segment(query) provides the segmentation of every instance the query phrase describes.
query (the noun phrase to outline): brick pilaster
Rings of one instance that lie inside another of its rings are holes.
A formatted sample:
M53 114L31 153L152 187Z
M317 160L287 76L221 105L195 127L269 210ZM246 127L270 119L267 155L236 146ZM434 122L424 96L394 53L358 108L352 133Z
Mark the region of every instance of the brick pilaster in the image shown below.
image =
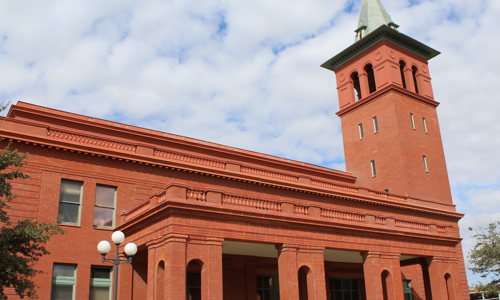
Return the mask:
M281 244L276 246L278 253L278 268L279 278L280 300L295 300L299 299L298 278L297 253L298 245L288 244Z
M393 253L386 253L371 251L362 253L366 295L366 300L384 300L384 289L388 300L395 300L404 299L399 254ZM384 272L388 272L388 276L384 276Z

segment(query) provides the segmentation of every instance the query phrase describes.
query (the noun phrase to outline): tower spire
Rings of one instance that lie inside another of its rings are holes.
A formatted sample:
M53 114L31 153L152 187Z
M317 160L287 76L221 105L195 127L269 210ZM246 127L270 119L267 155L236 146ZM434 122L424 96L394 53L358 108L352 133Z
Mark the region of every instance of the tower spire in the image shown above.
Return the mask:
M386 25L396 30L400 26L393 22L390 16L380 0L363 0L361 6L360 14L358 24L358 28L355 30L356 34L355 42L361 39L367 35L381 26Z

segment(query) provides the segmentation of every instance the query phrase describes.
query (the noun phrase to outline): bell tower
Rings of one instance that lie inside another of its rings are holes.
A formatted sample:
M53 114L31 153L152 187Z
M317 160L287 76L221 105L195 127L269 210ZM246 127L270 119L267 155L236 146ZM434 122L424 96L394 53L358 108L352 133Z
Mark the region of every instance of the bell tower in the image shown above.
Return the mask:
M398 25L393 22L380 0L363 0L354 44L324 63L322 67L334 71L336 76L340 111L336 114L341 118L345 155L346 169L357 177L357 182L360 186L410 197L414 203L454 211L436 109L439 103L434 100L428 61L441 53L426 45L399 32Z

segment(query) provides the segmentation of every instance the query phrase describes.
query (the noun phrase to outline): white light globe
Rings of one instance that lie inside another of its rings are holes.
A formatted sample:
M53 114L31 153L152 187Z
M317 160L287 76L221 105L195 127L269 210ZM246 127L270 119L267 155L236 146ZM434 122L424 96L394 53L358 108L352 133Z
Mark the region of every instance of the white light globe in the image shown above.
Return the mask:
M115 231L112 235L112 239L113 243L117 244L121 244L125 239L125 236L123 232L119 231Z
M129 256L134 256L137 252L138 249L137 248L136 244L132 243L128 243L125 247L124 249L125 253Z
M97 246L98 251L102 254L107 254L111 249L111 245L108 241L104 240L100 242L99 242Z

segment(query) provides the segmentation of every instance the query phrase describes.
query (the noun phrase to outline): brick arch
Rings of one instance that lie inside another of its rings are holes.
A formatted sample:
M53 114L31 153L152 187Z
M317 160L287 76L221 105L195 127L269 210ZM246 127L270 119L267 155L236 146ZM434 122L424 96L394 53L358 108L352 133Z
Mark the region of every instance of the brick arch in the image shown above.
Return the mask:
M298 271L299 297L299 300L310 300L314 299L314 276L312 267L306 264L302 264L304 265L299 266Z
M447 272L444 276L446 287L447 300L455 300L457 299L456 295L455 286L453 279L453 276L449 273Z

